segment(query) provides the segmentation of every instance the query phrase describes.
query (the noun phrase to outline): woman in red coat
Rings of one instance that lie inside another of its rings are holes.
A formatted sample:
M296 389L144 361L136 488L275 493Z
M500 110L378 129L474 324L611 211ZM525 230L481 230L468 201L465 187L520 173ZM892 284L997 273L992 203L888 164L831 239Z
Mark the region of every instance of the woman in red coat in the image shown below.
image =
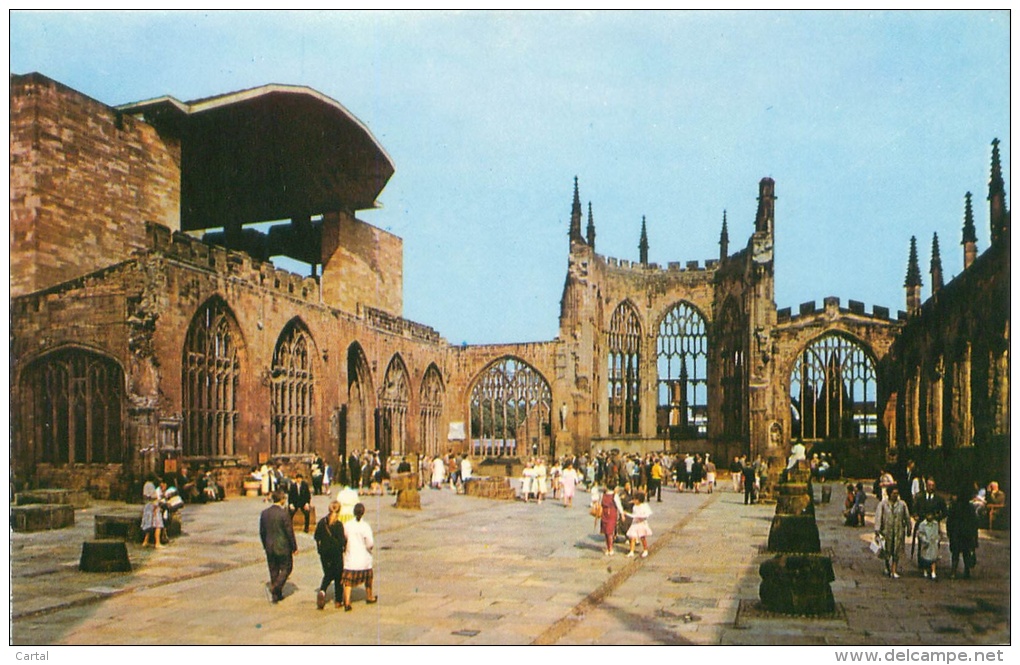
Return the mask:
M604 535L606 542L606 547L605 554L610 556L614 554L613 548L618 520L623 511L620 500L615 490L616 488L614 484L609 484L606 491L602 496L600 503L602 509L601 514L600 531Z

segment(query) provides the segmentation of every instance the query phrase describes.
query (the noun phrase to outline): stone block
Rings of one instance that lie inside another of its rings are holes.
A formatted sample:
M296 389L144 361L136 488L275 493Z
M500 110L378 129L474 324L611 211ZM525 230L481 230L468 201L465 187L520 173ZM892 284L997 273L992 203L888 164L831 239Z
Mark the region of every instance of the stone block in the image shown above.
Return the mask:
M769 535L767 549L773 552L784 552L811 553L820 551L820 538L814 514L800 515L782 515L778 514L774 516Z
M465 483L464 490L466 495L499 500L516 500L516 495L507 478L496 478L476 477L470 479Z
M143 538L141 527L141 511L129 513L125 512L95 514L94 519L94 535L96 539L119 539L130 542L141 542Z
M11 508L11 519L12 529L16 532L32 532L65 528L74 524L74 511L71 505L64 504L35 504L31 505L15 506Z
M128 572L132 570L127 551L126 544L120 540L97 540L84 542L78 569L83 572Z
M20 492L15 495L15 505L48 504L67 504L76 509L81 509L89 507L91 498L88 492L83 490L63 489L42 489Z
M418 474L414 473L399 473L391 476L390 483L390 487L397 492L395 507L405 509L421 509L420 493L418 489Z
M835 611L835 603L830 584L835 578L830 557L804 555L781 555L763 562L758 569L762 580L759 589L759 595L763 608L769 611L787 614L810 615L826 614Z
M814 515L814 505L811 499L810 495L803 494L797 495L783 495L781 491L777 499L776 515ZM780 485L780 491L783 485Z

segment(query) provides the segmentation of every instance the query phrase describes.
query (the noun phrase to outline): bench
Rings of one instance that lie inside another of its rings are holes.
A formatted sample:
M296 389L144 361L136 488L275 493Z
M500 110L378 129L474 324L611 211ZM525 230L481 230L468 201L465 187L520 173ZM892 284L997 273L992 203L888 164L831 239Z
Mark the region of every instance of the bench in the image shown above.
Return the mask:
M985 508L987 512L988 522L988 529L991 530L995 528L995 519L998 513L1002 512L1006 508L1005 504L986 504Z
M124 541L138 543L142 542L144 535L141 529L141 512L122 512L99 513L94 516L94 538L99 539L119 539ZM178 513L173 513L165 527L165 534L167 538L174 538L180 536L182 532L182 524Z

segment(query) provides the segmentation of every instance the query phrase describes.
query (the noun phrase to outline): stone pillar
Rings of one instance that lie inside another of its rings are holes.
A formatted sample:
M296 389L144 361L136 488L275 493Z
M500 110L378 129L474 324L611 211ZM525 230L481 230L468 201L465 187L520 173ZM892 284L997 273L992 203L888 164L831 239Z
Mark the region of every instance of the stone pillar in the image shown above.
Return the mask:
M778 553L775 557L762 563L759 570L762 581L759 588L759 596L763 609L773 612L802 615L818 615L835 611L835 601L829 584L835 580L830 557L820 556L820 541L815 517L809 466L804 459L795 466L787 472L785 480L778 485L777 506L768 542L768 551Z

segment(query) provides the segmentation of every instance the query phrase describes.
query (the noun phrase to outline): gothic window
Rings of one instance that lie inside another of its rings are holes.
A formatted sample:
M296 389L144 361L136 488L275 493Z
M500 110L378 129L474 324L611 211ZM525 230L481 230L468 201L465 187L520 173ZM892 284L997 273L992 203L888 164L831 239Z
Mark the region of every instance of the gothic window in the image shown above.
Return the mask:
M435 365L430 365L426 371L422 383L420 400L419 443L424 454L428 456L434 456L440 453L440 426L443 407L444 390L440 374Z
M364 353L360 345L356 342L349 347L347 355L348 389L347 415L345 424L346 428L344 439L343 452L368 449L368 415L370 411L369 398L372 393L372 382L370 369Z
M657 340L658 399L658 430L660 435L676 439L702 438L707 436L707 364L708 344L705 319L690 303L682 302L671 308L660 324Z
M402 454L406 452L407 432L406 426L410 394L410 383L407 369L399 355L395 355L389 364L385 373L379 401L380 405L378 425L376 435L378 449L383 460L394 454Z
M271 411L273 439L272 453L277 454L305 453L312 451L315 380L313 369L314 344L306 328L298 321L292 321L283 330L275 348L271 373Z
M608 369L607 373L609 416L609 434L614 435L639 433L640 414L640 368L641 324L636 312L630 302L624 302L617 307L611 318L608 339Z
M30 459L49 464L97 463L119 463L124 461L121 430L124 377L121 368L112 360L88 351L73 349L52 353L34 362L26 371L23 383L30 415L26 422Z
M185 342L183 364L183 448L185 456L233 456L235 449L235 431L239 415L237 399L240 371L240 362L238 352L240 338L235 320L223 301L216 299L205 304L194 317L188 331Z
M837 333L827 333L810 343L798 358L791 376L792 436L806 440L829 439L871 439L877 437L876 377L874 364L868 352L857 342Z
M548 383L542 375L521 360L508 357L494 362L485 369L473 385L470 394L471 438L472 453L476 455L495 456L524 456L532 454L555 454L550 445L551 391Z

